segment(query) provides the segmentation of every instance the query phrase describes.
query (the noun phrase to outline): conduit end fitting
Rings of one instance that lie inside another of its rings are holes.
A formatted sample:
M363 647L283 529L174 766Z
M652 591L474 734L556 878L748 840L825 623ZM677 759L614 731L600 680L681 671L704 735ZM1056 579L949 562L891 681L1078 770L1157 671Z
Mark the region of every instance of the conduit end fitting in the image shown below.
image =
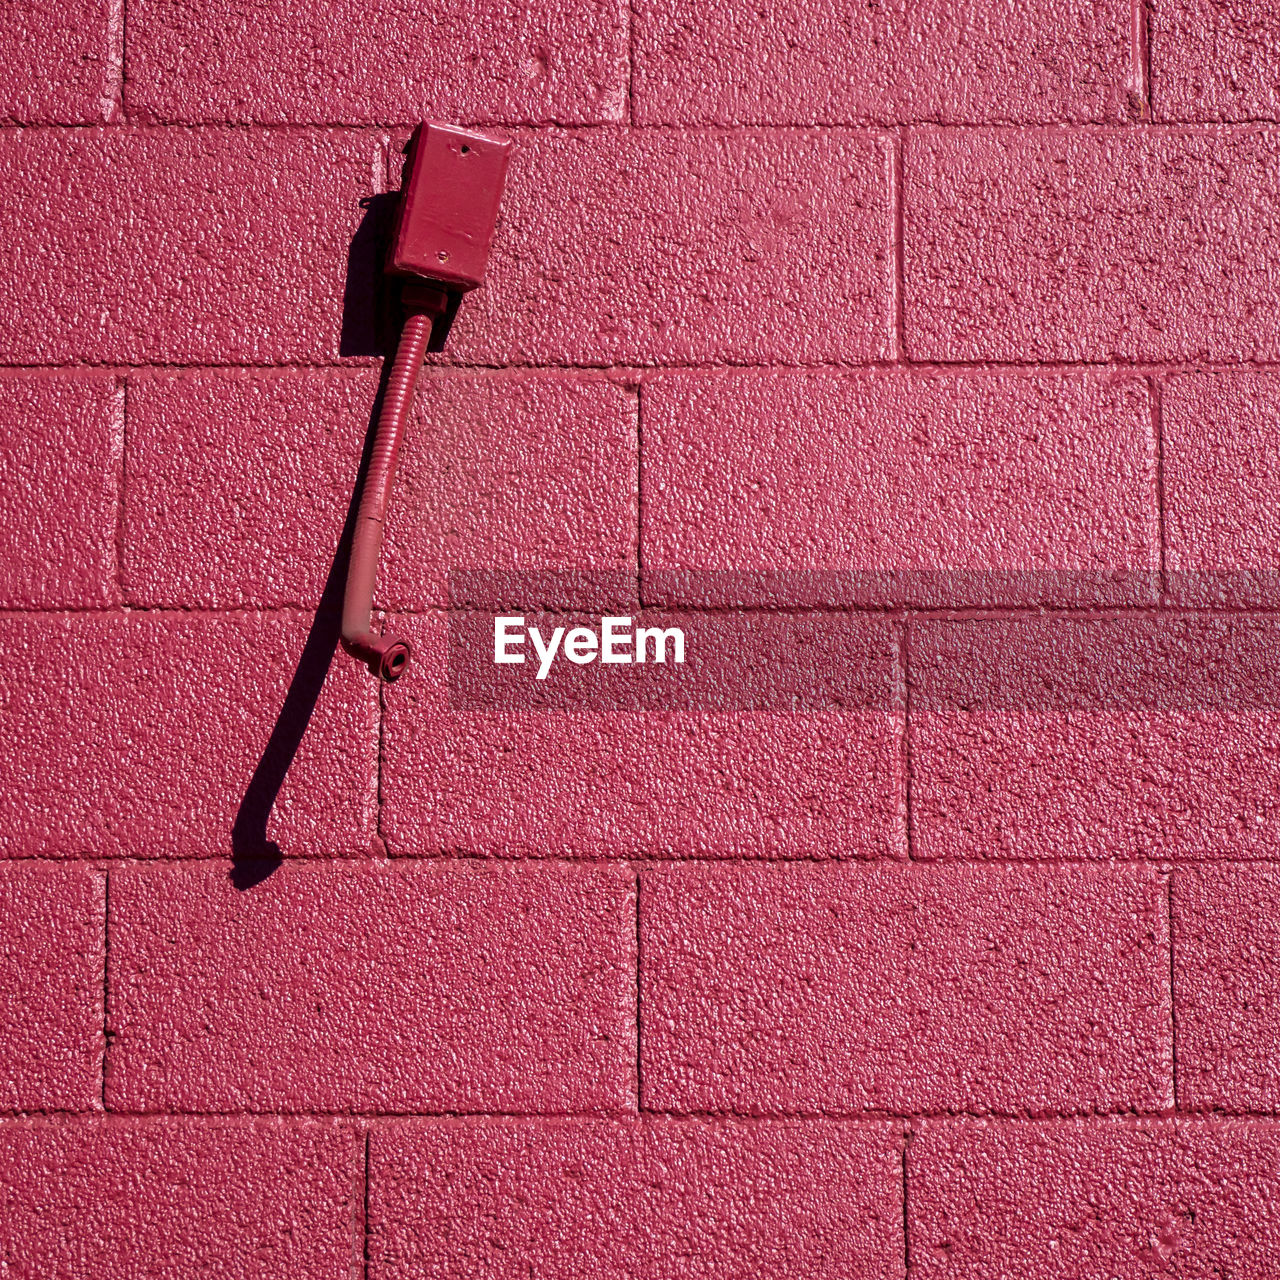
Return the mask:
M411 648L407 641L391 637L383 637L370 634L350 640L343 640L343 646L347 652L367 664L371 672L384 683L393 683L405 672L411 658Z

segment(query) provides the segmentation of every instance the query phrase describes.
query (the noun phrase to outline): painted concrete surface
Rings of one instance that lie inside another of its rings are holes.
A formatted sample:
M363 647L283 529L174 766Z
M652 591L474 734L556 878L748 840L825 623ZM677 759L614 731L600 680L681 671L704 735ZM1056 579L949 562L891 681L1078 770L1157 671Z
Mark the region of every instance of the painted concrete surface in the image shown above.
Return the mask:
M764 1278L1257 1277L1280 1274L1280 968L1280 309L1280 19L1247 0L1056 0L1037 6L956 0L842 7L813 0L389 0L378 4L14 0L0 18L0 907L0 1272L25 1276ZM423 374L388 523L377 605L416 650L408 675L381 690L335 644L350 504L387 345L378 260L411 126L425 116L490 129L515 142L488 278ZM687 628L689 667L493 668L484 645L496 613L557 626L628 614Z

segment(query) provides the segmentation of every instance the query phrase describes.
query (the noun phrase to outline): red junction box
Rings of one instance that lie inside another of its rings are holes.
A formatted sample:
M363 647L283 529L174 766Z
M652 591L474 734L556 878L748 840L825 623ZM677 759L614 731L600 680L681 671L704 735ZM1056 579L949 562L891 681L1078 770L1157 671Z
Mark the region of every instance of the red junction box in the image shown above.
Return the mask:
M436 123L424 123L414 134L387 268L394 274L428 278L456 291L468 291L482 284L512 143Z

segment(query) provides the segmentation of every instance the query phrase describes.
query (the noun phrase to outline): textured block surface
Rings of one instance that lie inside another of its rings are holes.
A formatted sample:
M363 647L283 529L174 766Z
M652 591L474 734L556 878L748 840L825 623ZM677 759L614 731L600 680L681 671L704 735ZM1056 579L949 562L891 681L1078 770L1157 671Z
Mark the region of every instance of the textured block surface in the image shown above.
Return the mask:
M118 116L121 75L121 12L108 0L30 0L6 5L0 23L0 124L83 124L114 119Z
M0 1256L16 1275L130 1276L217 1274L241 1280L327 1280L359 1276L361 1247L357 1231L363 1141L356 1132L333 1123L102 1118L86 1121L0 1121Z
M513 5L486 0L402 0L375 6L307 0L291 7L287 21L271 21L244 0L221 0L195 7L148 0L131 4L128 55L128 107L142 118L163 121L220 121L277 123L408 123L423 119L584 124L622 120L627 86L627 10L621 0L580 0Z
M377 377L361 372L205 370L132 376L129 387L129 448L125 510L124 579L129 601L152 606L223 608L282 605L316 606L337 548L350 495L355 490L363 440L377 393Z
M1240 1112L1280 1110L1280 981L1274 959L1280 947L1280 868L1271 863L1178 868L1173 885L1175 952L1174 989L1177 1014L1179 1103L1186 1107Z
M905 342L909 357L924 360L1071 361L1276 359L1280 351L1280 323L1269 301L1280 250L1280 136L1269 130L1207 131L1144 130L919 131L906 145L904 177Z
M888 153L871 135L848 131L605 131L522 133L516 139L485 287L467 300L449 342L453 358L467 362L575 364L865 360L888 353L890 304Z
M334 359L338 354L348 250L363 214L359 202L382 184L383 141L370 131L141 130L31 130L0 132L0 183L11 195L0 214L0 359L10 363L119 362L234 362L251 364Z
M429 1111L562 1111L623 1109L634 1105L634 877L625 871L546 865L486 867L453 864L382 868L307 865L282 871L246 893L230 885L224 868L144 869L116 874L112 897L112 1047L108 1067L108 1103L129 1110Z
M379 1127L372 1136L370 1277L513 1278L536 1274L596 1278L630 1276L670 1278L689 1274L690 1266L707 1274L830 1278L856 1276L887 1280L903 1276L900 1163L895 1135L888 1125L711 1123L650 1119L628 1122L475 1120Z
M1280 118L1280 29L1272 12L1247 0L1180 0L1151 7L1150 34L1154 104L1157 119L1179 121L1274 121Z
M124 393L113 376L84 371L71 374L12 372L0 375L0 588L0 608L101 607L118 598L116 554L124 431Z
M1273 617L1242 614L1205 617L1154 614L1114 618L1035 617L918 623L909 627L912 789L917 854L925 857L1112 858L1206 858L1268 856L1278 847L1274 804L1280 742L1277 625Z
M492 654L492 618L479 638L450 630L441 616L394 619L390 629L409 638L415 650L415 678L387 692L382 765L383 835L394 853L493 853L511 856L768 856L853 857L900 856L905 851L900 796L902 717L894 631L876 619L783 620L777 630L766 616L666 616L661 625L688 625L687 646L704 664L690 695L656 693L648 703L611 697L598 663L593 669L601 684L581 684L578 667L549 675L551 704L535 702L533 666L504 668L527 677L503 700L500 686L487 701L461 680L468 668L449 647L461 639L484 664ZM807 634L824 656L808 671L762 657L776 646L794 658ZM584 688L556 702L556 689ZM744 679L743 668L753 666L755 684Z
M1164 1274L1202 1278L1268 1274L1280 1239L1273 1185L1280 1135L1274 1122L1222 1123L1154 1121L1094 1124L928 1123L913 1141L907 1158L911 1208L909 1229L912 1275L997 1280L1016 1275L1032 1280L1069 1275L1125 1280Z
M0 619L0 665L8 674L6 730L0 741L0 853L14 855L170 857L229 853L237 812L256 812L262 785L252 786L307 638L309 619L293 613L269 616L141 613L129 615L23 615ZM336 664L269 819L267 833L286 852L366 852L374 831L377 690L352 662Z
M0 6L0 1020L0 1276L579 1280L1260 1278L1277 1271L1280 828L1280 25L1262 0L377 0L9 0ZM382 275L409 133L423 119L483 130L513 156L484 281L435 332L403 438L376 582L374 627L415 647L405 678L383 687L337 644L353 495L399 312ZM622 619L622 656L661 637L644 663L604 663L600 635ZM514 619L522 663L495 663L496 618ZM542 675L535 648L561 636Z
M82 869L25 863L0 866L0 1110L92 1110L100 1107L103 1041L103 970L105 911L103 875Z
M1170 588L1178 598L1193 604L1273 606L1280 602L1280 466L1276 462L1280 436L1280 378L1274 374L1201 372L1169 378L1162 389L1163 437L1163 477L1166 508L1166 559Z
M635 598L637 395L625 386L589 375L545 376L516 373L475 378L443 374L422 379L401 460L401 473L389 515L379 597L392 609L491 603L556 607Z
M645 872L641 908L642 1104L657 1110L763 1112L1063 1112L1171 1106L1167 936L1163 883L1147 870L1014 867L809 867L681 867Z
M463 377L441 372L421 378L393 489L378 589L380 597L409 608L505 599L562 604L600 597L627 599L635 590L635 394L601 379L532 375ZM126 503L125 582L131 601L153 605L209 607L316 605L333 562L377 394L378 378L368 371L208 371L135 375L130 382L129 478Z
M645 0L637 5L633 113L640 123L840 124L861 121L971 123L1115 120L1136 107L1129 99L1138 86L1130 48L1132 9L1120 0L1057 0L1048 6L995 8L978 0L929 0L908 6L835 6L779 0L750 8L724 0Z
M643 538L646 600L672 597L694 603L856 603L891 601L943 604L1152 599L1159 556L1154 443L1147 388L1136 378L870 375L821 373L662 374L644 385Z

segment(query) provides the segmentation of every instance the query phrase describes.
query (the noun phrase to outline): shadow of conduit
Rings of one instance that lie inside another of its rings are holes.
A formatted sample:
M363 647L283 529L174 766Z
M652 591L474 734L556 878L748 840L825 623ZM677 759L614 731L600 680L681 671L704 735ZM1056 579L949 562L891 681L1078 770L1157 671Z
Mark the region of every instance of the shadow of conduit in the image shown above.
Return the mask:
M383 271L387 243L399 192L371 196L363 201L364 215L348 250L339 353L343 356L382 356L383 362L379 386L366 428L363 454L342 530L321 597L279 715L241 801L231 829L232 868L228 876L237 889L245 890L261 883L283 863L284 851L266 835L271 813L308 726L339 643L342 605L360 491L369 465L375 427L388 384L392 361L386 358L396 309L394 290L385 287ZM446 315L433 335L429 350L438 351L453 315Z
M347 510L345 521L315 614L278 717L239 806L231 831L232 864L230 879L237 889L248 889L262 882L282 864L284 852L267 836L268 823L279 793L309 724L339 643L343 595L352 543L359 490L357 482ZM373 432L368 428L358 476L362 480L371 452ZM375 419L391 364L386 361L371 424Z

